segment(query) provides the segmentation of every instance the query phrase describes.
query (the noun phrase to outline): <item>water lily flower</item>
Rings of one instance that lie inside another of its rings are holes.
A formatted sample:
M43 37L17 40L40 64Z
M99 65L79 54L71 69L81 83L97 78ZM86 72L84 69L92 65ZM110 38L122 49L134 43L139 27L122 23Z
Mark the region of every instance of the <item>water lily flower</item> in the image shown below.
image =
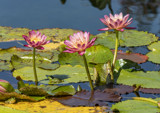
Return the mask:
M0 79L0 93L13 92L14 90L14 89L11 84L7 81L2 79Z
M68 49L62 52L64 52L73 53L78 52L79 55L83 56L84 63L85 67L89 82L91 90L93 91L94 90L91 78L91 75L90 75L88 66L86 58L84 52L85 54L85 50L90 47L94 45L96 38L94 38L90 41L89 42L90 33L88 32L84 32L84 34L81 30L80 32L73 34L74 35L69 37L70 39L70 41L66 40L64 42L65 45L67 45L66 49Z
M45 48L41 45L44 45L50 42L51 41L46 41L46 38L48 38L44 35L40 35L42 34L38 31L36 32L33 30L29 32L29 36L24 35L22 36L28 44L29 45L23 45L26 47L30 47L28 48L32 47L38 49L43 49Z
M125 27L132 23L132 19L131 17L128 21L129 15L130 14L128 14L123 17L122 11L120 14L116 14L114 15L110 14L109 16L105 15L104 14L104 18L100 18L101 21L107 26L109 27L105 28L99 29L100 31L104 31L113 29L118 31L122 31L120 32L124 31L124 28L131 29L136 29L133 27Z
M29 45L23 45L26 47L32 48L31 47L33 48L33 69L35 80L35 85L38 85L38 79L36 70L35 55L36 49L40 49L43 50L44 49L43 45L44 45L50 42L51 41L46 41L46 38L48 38L44 35L40 35L42 34L38 31L36 32L33 30L29 32L29 36L23 35L22 36L28 44Z
M85 50L93 45L94 45L96 38L94 38L90 41L89 42L90 33L88 32L84 32L84 34L81 30L80 32L73 34L73 36L68 37L70 38L70 42L69 40L65 40L64 43L66 45L67 45L66 49L68 49L62 52L64 52L73 53L78 52L78 54L82 56L85 52Z

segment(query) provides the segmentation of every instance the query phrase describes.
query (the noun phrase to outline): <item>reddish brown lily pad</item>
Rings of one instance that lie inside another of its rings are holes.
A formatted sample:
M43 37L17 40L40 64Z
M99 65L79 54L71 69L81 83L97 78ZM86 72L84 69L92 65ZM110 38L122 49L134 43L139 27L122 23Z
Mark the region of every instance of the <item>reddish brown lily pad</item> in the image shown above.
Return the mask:
M146 62L148 60L148 56L138 53L126 53L120 50L119 50L117 55L117 59L126 59L130 60L139 64L142 63ZM113 55L114 54L114 50L112 50Z
M134 87L126 85L114 85L114 87L112 88L106 88L102 91L107 92L114 92L115 94L119 94L119 95L123 94L127 94L133 92L134 91Z
M121 96L118 95L111 91L112 92L108 91L104 91L96 90L92 92L90 91L83 90L81 91L76 93L75 95L66 97L54 98L53 99L60 102L61 103L65 105L72 106L107 106L107 102L119 102L121 100Z
M143 93L147 93L156 94L160 94L160 89L148 88L140 88L139 91Z

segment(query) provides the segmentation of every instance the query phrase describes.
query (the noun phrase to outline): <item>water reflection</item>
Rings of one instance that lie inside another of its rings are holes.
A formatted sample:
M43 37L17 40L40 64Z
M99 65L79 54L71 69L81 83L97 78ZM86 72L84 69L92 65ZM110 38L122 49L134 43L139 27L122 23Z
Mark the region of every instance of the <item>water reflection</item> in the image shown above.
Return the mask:
M66 2L66 0L60 0L62 4L65 4Z
M132 14L132 15L137 22L138 30L149 31L153 32L151 33L156 33L160 32L160 27L159 29L160 23L160 1L158 0L121 0L121 3L123 12Z
M113 10L111 4L111 0L88 0L91 2L92 6L97 8L101 10L106 8L106 5L108 5L108 7L113 15Z

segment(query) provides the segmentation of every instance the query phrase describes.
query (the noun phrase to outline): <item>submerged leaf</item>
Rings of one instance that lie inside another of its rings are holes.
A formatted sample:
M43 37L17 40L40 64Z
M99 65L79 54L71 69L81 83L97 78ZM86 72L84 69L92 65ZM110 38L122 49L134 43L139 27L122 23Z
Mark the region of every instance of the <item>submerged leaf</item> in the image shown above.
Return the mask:
M28 113L30 112L18 110L4 106L0 106L1 113Z

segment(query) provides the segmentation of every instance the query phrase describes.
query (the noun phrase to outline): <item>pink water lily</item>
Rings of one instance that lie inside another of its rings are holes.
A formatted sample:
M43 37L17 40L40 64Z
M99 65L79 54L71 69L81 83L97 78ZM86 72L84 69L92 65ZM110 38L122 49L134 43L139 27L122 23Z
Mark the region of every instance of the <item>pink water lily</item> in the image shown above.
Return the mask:
M36 32L32 30L32 31L29 32L29 36L23 35L23 37L28 44L29 45L23 45L26 47L30 47L28 48L32 47L38 49L44 49L43 45L44 45L50 42L51 41L46 41L46 38L48 38L44 35L40 35L42 34L38 31Z
M94 38L90 41L89 42L90 33L88 32L84 32L84 34L81 30L80 32L73 34L73 36L68 37L70 38L70 42L69 40L65 40L64 43L66 45L67 45L66 49L68 49L62 52L64 52L73 53L78 52L78 54L82 56L85 52L85 50L93 45L94 45L96 38Z
M124 28L131 29L136 29L133 27L125 27L132 23L132 19L131 17L128 21L129 15L130 14L128 14L123 17L122 11L120 14L116 14L114 15L110 14L109 16L105 15L104 14L104 18L100 18L101 21L107 26L109 27L105 28L99 29L100 31L104 31L113 29L119 31L124 31L123 27Z

